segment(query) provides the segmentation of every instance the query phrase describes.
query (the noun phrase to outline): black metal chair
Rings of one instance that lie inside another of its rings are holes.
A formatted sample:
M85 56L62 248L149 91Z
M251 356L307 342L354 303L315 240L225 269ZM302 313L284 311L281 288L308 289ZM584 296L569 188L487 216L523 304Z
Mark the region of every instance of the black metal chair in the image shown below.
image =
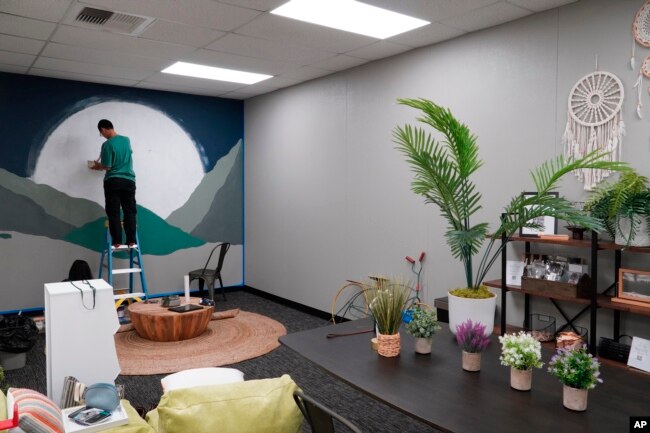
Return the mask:
M231 245L230 243L225 242L217 245L213 248L204 267L203 268L192 271L188 274L190 282L195 279L199 279L199 288L200 292L203 292L204 283L207 283L208 290L210 299L214 300L214 285L216 280L220 282L221 291L224 301L226 300L225 292L221 275L221 272L225 256ZM219 248L219 254L216 268L212 269L208 269L210 261L214 253Z
M362 433L361 430L345 418L299 391L295 391L293 395L294 399L300 410L309 424L313 433L335 433L334 424L334 420L336 420L350 431L354 433Z

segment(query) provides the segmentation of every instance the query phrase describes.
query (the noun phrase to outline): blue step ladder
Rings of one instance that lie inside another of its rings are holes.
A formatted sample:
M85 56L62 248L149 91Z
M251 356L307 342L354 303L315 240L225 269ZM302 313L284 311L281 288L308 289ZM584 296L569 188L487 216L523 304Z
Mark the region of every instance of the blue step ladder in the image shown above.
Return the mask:
M125 302L129 303L142 301L148 299L146 279L143 266L140 242L137 230L136 231L136 247L130 247L127 245L122 245L118 248L112 248L112 238L108 226L108 220L105 224L106 228L105 233L104 248L102 251L99 268L99 278L102 278L104 268L107 268L107 279L108 284L114 287L114 293L115 307L118 308ZM129 268L114 269L113 264L113 254L128 251L129 255ZM113 285L113 275L129 274L129 288L115 288ZM141 292L134 292L134 286L133 282L135 273L139 273L141 285ZM106 258L106 264L103 263Z

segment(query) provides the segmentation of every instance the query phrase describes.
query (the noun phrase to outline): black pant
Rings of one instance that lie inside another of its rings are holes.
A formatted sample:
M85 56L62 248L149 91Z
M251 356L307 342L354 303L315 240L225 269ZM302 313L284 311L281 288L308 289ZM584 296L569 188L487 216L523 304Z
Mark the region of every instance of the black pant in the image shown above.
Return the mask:
M109 222L109 229L113 244L122 244L122 234L120 218L120 206L124 215L124 229L126 236L126 244L136 243L136 203L135 196L136 186L134 181L121 178L111 178L104 181L105 207L106 212Z

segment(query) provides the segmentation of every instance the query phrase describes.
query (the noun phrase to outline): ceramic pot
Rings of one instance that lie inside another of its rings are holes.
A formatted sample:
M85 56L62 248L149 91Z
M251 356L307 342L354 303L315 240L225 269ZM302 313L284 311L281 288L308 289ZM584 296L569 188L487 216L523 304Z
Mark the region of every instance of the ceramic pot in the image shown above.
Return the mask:
M565 408L575 411L585 411L587 407L588 389L579 389L570 387L566 385L563 385L563 404Z
M415 352L421 354L430 354L432 349L432 338L415 338Z
M494 326L494 320L496 309L496 295L491 298L483 299L472 299L459 297L448 293L449 313L449 329L455 335L457 326L469 319L474 323L479 322L485 326L485 331L486 335L492 334Z
M399 355L401 347L401 343L400 334L398 333L391 335L384 335L377 332L378 346L378 351L379 355L386 357L394 357Z
M510 383L512 388L521 391L530 391L532 384L532 368L525 370L520 370L515 368L511 368L510 373Z
M481 363L481 353L473 353L462 351L462 366L463 370L473 372L480 371Z

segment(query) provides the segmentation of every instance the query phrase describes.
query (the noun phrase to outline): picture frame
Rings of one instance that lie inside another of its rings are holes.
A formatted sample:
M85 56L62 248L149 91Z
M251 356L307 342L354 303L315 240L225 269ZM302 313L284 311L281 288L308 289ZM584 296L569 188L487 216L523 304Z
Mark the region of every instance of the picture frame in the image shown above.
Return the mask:
M544 216L540 222L545 228L541 230L521 226L519 234L522 237L537 237L540 235L553 235L557 234L557 229L558 223L556 217ZM525 198L531 197L537 195L537 192L523 192L522 195ZM559 197L559 192L548 192L547 194L552 196Z
M616 297L612 298L612 301L630 304L650 308L650 272L646 271L620 268L617 289Z

